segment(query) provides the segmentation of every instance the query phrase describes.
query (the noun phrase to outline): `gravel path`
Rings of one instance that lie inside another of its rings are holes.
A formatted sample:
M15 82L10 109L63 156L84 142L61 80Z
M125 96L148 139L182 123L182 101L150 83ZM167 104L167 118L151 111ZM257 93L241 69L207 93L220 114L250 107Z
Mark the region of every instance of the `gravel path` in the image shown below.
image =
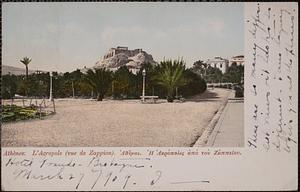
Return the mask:
M2 147L23 147L27 146L34 147L40 146L45 147L54 147L58 146L63 147L95 146L108 147L188 147L192 145L201 134L221 105L228 97L230 91L223 89L216 89L212 90L208 90L204 93L189 99L182 103L167 103L163 100L159 100L158 104L142 104L137 100L116 101L106 100L99 102L93 100L75 99L56 99L56 107L57 113L42 120L37 119L33 120L11 123L2 124L2 134L1 143Z

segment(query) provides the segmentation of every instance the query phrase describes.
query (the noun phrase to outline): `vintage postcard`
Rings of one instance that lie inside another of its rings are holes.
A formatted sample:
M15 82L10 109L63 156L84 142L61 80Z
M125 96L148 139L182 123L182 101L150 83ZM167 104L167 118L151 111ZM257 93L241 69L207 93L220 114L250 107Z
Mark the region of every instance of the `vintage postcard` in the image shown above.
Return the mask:
M298 4L291 2L232 3L218 2L49 2L2 2L1 118L1 191L121 191L183 191L297 190L298 174Z

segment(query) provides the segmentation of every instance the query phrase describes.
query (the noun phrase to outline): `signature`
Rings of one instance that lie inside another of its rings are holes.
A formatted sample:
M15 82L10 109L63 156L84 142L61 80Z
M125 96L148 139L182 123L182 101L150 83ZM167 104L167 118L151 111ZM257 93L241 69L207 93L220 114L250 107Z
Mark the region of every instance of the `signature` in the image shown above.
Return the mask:
M47 158L40 160L32 158L31 159L12 157L5 162L5 167L13 168L13 179L16 180L20 179L45 181L46 180L56 180L66 182L70 182L74 189L79 190L84 184L84 187L88 186L91 190L103 187L120 187L121 189L125 189L129 186L133 186L138 185L141 180L143 185L154 186L160 181L163 176L163 172L158 169L154 169L150 162L148 162L149 158L140 160L134 163L116 159L115 157L104 160L103 158L93 157L85 164L79 162L73 159L66 160L66 158L59 160L49 159ZM142 178L146 179L141 179L140 175L142 176L145 171L149 175Z

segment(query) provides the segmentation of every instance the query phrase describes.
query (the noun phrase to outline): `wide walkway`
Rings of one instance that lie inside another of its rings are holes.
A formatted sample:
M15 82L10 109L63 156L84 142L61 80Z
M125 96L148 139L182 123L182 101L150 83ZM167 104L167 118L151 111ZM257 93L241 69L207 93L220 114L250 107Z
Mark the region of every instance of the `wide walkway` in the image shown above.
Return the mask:
M160 100L155 104L141 104L140 100L121 100L123 101L111 100L98 101L82 99L55 99L56 110L56 114L45 118L42 120L38 119L2 124L2 137L1 141L2 147L84 147L91 147L95 146L100 147L190 147L202 133L221 106L226 102L230 91L225 89L218 89L208 90L204 93L188 99L183 102L166 103L166 100Z
M229 99L227 104L214 129L207 143L208 148L209 147L243 147L244 145L244 103L243 99L235 99L231 98L233 99Z

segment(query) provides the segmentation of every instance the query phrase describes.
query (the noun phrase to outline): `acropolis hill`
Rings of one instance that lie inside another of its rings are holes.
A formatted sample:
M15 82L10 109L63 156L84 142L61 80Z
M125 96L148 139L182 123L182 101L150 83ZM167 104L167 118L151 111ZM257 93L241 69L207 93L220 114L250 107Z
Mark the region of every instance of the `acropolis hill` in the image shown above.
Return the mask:
M118 46L117 48L110 48L106 54L98 61L96 63L95 68L107 68L114 71L118 69L119 67L123 66L127 66L131 71L135 73L141 68L143 64L148 63L153 64L157 63L153 60L153 56L140 49L129 50L128 47L122 47Z

